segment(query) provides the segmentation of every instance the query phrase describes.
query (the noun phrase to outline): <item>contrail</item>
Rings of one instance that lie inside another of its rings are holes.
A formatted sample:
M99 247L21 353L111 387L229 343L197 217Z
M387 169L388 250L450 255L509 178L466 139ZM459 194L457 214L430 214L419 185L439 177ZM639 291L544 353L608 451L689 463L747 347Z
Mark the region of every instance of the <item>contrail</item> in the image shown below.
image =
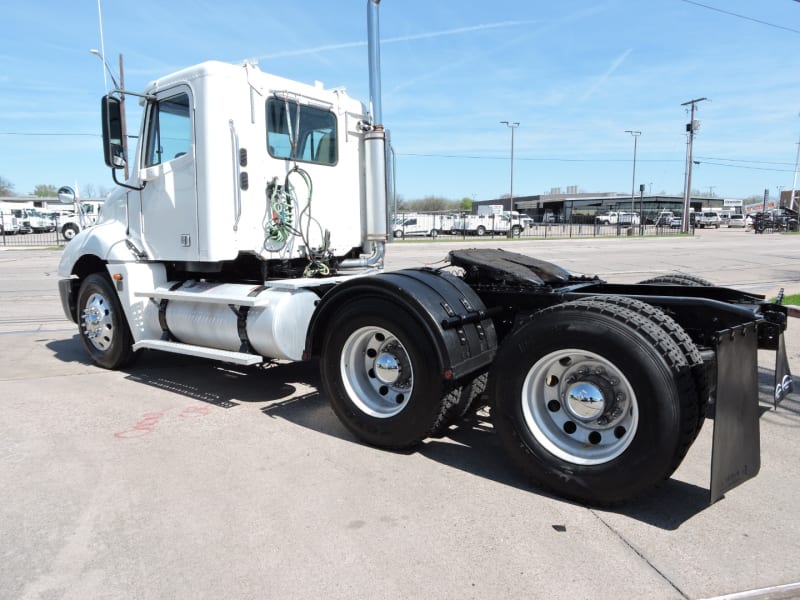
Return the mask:
M628 56L634 49L630 48L616 58L602 76L585 92L581 98L581 101L584 101L591 97L609 78L622 64Z
M519 26L532 24L537 21L504 21L495 23L490 23L433 32L428 32L381 39L382 44L403 42L462 34L466 33ZM311 48L284 51L257 57L265 60L291 56L295 56L366 46L366 41L324 45Z

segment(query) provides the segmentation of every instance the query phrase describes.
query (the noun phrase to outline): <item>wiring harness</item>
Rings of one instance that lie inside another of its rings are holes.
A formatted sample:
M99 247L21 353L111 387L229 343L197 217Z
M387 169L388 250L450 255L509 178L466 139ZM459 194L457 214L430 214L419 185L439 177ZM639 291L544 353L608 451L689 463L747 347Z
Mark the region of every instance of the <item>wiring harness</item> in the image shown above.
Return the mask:
M263 246L267 252L286 252L291 255L295 238L299 237L303 243L302 249L308 262L303 271L303 277L324 277L332 274L331 261L332 256L329 250L330 235L311 214L313 187L310 175L296 164L287 174L282 184L275 176L266 188L267 204L265 216L262 224L265 236ZM292 177L301 179L306 189L306 197L301 209L296 190L292 182ZM319 233L322 245L313 249L310 243L310 232L312 224L319 228Z

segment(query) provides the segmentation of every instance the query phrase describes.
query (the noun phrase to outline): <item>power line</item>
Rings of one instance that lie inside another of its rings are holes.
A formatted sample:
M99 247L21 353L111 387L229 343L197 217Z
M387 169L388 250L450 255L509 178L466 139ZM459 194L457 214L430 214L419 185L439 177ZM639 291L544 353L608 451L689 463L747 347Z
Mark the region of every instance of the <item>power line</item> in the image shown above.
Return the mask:
M681 1L711 10L760 24L779 29L795 33L800 34L800 30L795 29L772 23L743 15L698 2L694 0L681 0Z
M76 136L97 137L101 137L101 134L89 133L75 133L43 132L0 132L0 135L21 136Z
M792 172L792 169L787 169L753 166L758 164L791 166L790 163L752 160L744 159L735 159L712 157L697 157L697 162L707 165L721 166L731 168L778 172ZM552 157L518 157L514 159L518 161L541 162L582 163L629 163L631 159L583 159ZM503 156L465 155L457 155L422 153L399 153L395 154L400 157L411 157L478 160L508 160ZM643 159L639 158L636 162L655 163L679 163L684 161L680 159ZM726 164L726 162L714 162L716 161L736 162L748 164Z

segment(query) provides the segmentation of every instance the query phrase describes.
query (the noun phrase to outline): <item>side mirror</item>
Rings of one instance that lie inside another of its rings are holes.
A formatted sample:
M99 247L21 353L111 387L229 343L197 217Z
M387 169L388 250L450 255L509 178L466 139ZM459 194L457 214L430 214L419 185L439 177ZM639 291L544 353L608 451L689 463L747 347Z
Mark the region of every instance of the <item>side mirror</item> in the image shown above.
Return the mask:
M67 186L63 186L58 189L57 194L60 203L65 204L74 204L76 199L76 195L74 191L71 187Z
M117 169L124 168L126 164L123 148L122 111L121 99L113 96L107 95L102 98L101 106L104 158L105 164L113 169Z

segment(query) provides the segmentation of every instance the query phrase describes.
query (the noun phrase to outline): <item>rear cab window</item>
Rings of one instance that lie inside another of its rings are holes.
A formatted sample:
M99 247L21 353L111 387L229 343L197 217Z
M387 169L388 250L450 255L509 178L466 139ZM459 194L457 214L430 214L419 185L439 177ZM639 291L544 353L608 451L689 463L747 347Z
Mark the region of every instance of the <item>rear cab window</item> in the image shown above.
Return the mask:
M337 122L335 114L328 110L311 106L302 105L294 101L276 97L267 100L267 142L269 154L274 158L300 161L325 165L335 165L338 161Z

